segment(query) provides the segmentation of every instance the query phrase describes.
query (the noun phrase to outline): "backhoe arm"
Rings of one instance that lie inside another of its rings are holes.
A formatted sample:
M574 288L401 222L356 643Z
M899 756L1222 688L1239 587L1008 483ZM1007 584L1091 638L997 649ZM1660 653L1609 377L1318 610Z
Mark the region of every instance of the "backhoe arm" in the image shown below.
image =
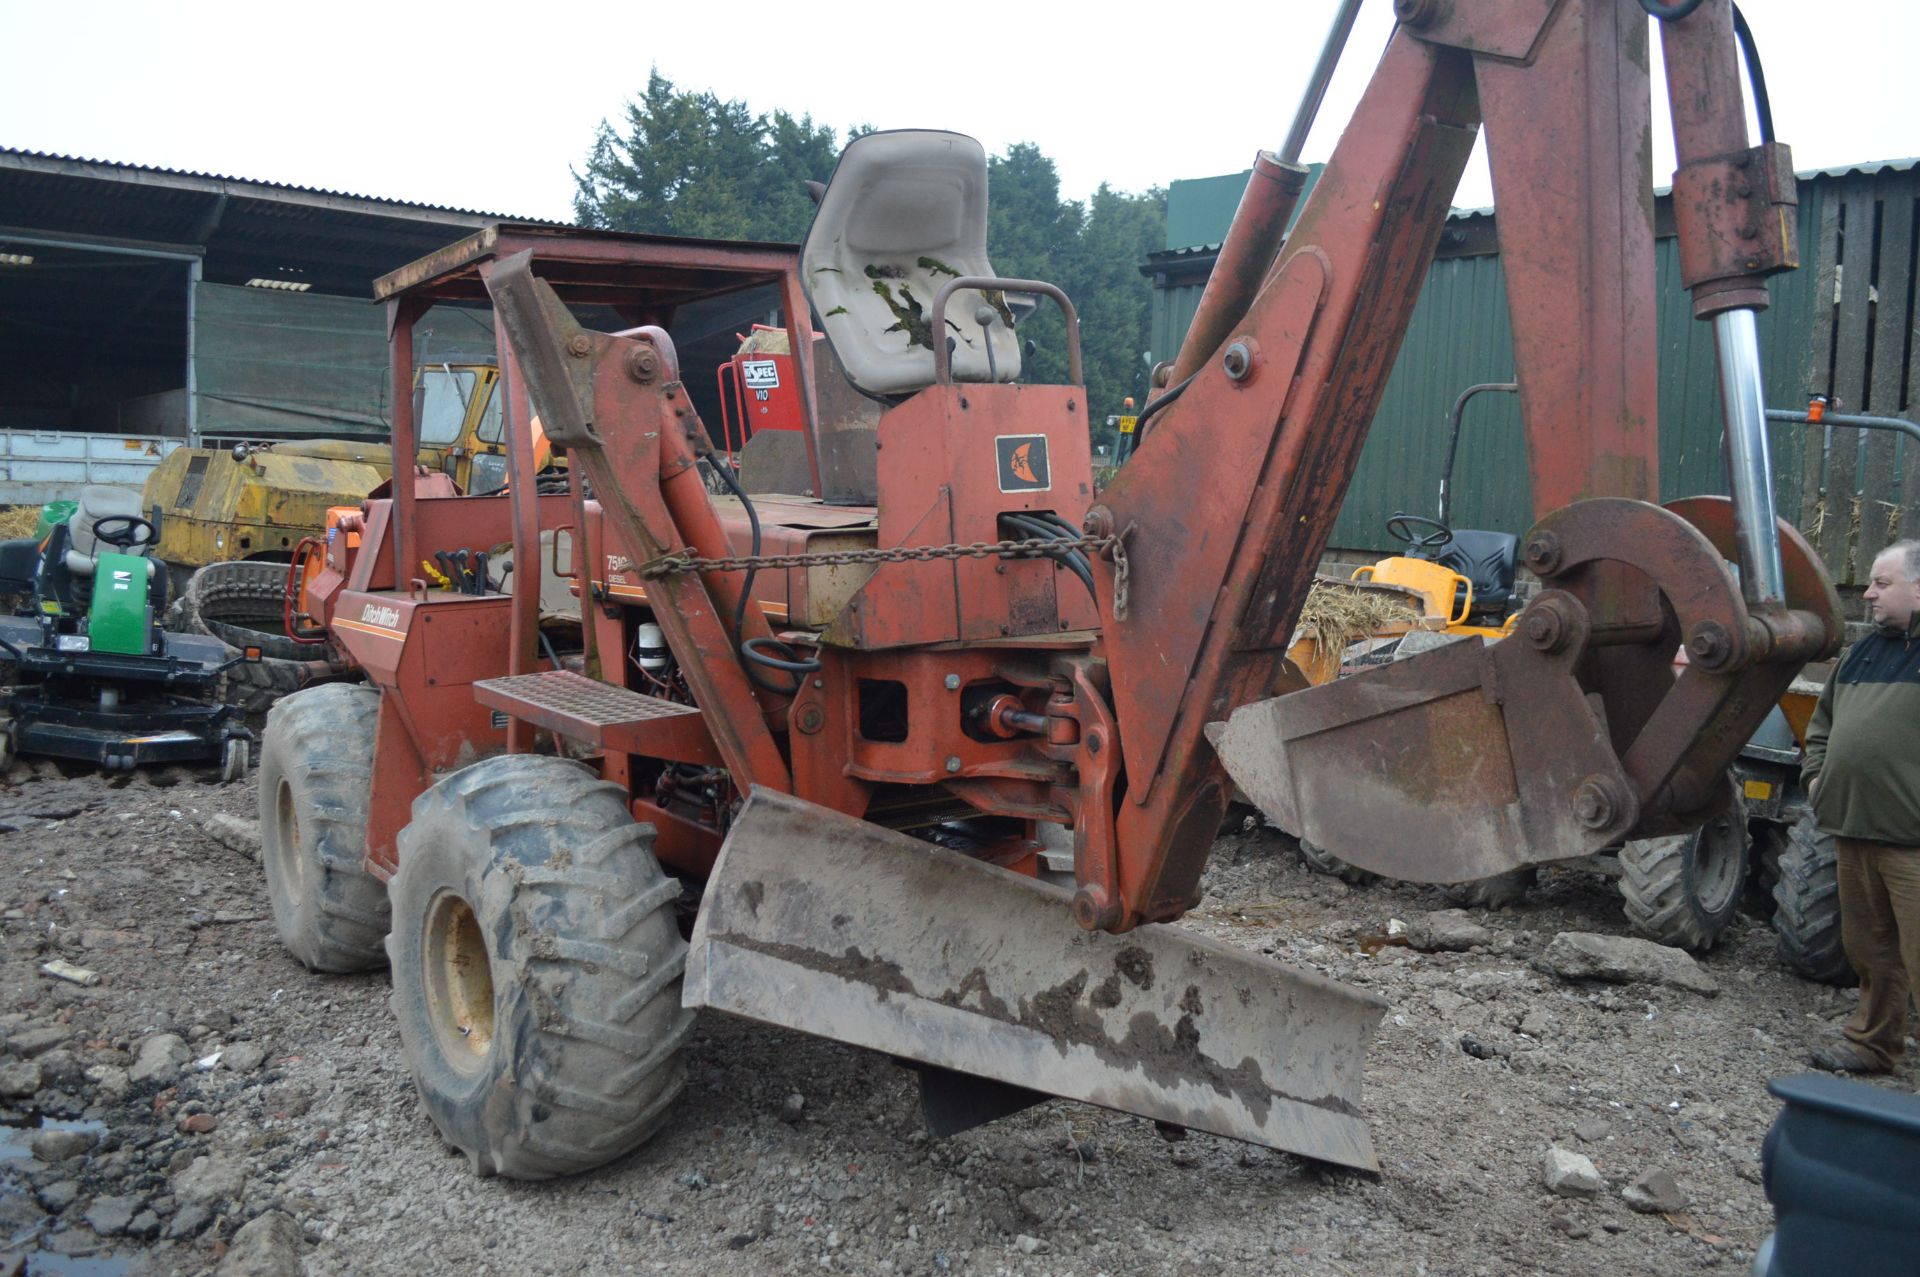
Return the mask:
M1126 772L1110 879L1082 875L1081 921L1111 928L1175 916L1189 906L1232 780L1283 824L1363 866L1418 880L1452 881L1588 851L1624 836L1697 823L1724 798L1724 768L1799 664L1838 643L1837 599L1797 536L1774 524L1765 479L1735 477L1736 504L1704 498L1677 513L1648 504L1659 491L1646 17L1632 0L1570 0L1527 6L1400 0L1401 22L1354 117L1244 318L1153 419L1133 459L1088 516L1089 531L1125 540L1129 610L1102 617ZM1539 526L1526 538L1527 565L1547 587L1521 620L1520 637L1487 650L1463 644L1364 678L1268 700L1290 686L1284 654L1410 318L1483 113L1488 131ZM1750 317L1769 272L1792 265L1791 172L1779 148L1728 154L1744 138L1727 0L1710 0L1667 33L1682 167L1675 217L1701 313ZM1788 567L1745 571L1746 600L1724 561L1763 557L1779 536ZM1723 346L1723 375L1757 389L1757 364ZM1753 180L1697 182L1703 162ZM1695 662L1676 682L1670 665L1683 642Z

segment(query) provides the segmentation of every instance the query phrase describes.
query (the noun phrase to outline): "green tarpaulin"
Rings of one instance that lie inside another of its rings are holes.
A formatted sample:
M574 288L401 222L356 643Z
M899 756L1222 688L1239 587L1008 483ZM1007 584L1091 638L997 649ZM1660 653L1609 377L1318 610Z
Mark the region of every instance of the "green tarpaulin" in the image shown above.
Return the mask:
M384 309L367 300L202 283L195 289L194 350L196 422L201 435L252 438L386 436L390 426L388 371ZM489 311L434 307L415 326L415 361L492 362L494 345Z

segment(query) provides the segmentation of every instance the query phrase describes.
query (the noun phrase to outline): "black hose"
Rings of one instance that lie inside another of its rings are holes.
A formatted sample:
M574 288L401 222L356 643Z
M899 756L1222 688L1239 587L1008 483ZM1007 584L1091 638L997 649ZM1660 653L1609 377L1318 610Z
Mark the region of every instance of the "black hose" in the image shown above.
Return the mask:
M1740 8L1737 4L1731 8L1734 31L1741 48L1753 97L1761 143L1772 144L1775 138L1771 109L1762 66L1755 40Z
M775 639L763 638L741 641L746 611L757 569L750 565L743 580L734 618L734 631L741 655L746 659L743 668L750 680L761 689L777 695L791 696L799 690L800 681L798 675L820 669L818 659L800 660L774 658L756 649L761 642L791 654L791 646ZM762 532L757 510L727 465L716 465L711 467L720 477L724 484L741 503L749 518L751 533L751 557L759 557L762 549ZM783 687L762 678L755 668L758 664L796 675L793 687Z
M1169 406L1180 397L1193 382L1198 373L1196 372L1147 405L1139 415L1136 421L1134 434L1135 442L1128 455L1132 455L1144 440L1147 427L1152 418L1163 409Z
M1054 541L1075 539L1078 535L1060 526L1047 523L1039 516L1011 513L1001 514L1003 521L1032 537ZM1083 558L1072 551L1057 549L1040 551L1043 556L1060 563L1081 579L1097 604L1098 598L1090 568Z
M757 663L773 668L798 674L818 670L821 666L820 661L811 658L800 660L778 658L759 651L757 645L765 644L790 653L795 649L790 645L772 637L757 637L746 640L741 649ZM789 694L785 689L770 689Z
M563 668L560 660L550 640L544 631L537 631L539 642L556 671Z
M1648 15L1665 22L1671 22L1683 19L1698 9L1703 0L1674 0L1670 3L1664 3L1660 0L1639 0L1640 6Z
M1092 577L1090 561L1083 550L1075 548L1066 552L1065 563L1086 585L1097 610L1098 606L1098 595ZM1079 539L1080 533L1055 514L1040 515L1043 522L1049 523L1060 530L1061 539L1070 541Z

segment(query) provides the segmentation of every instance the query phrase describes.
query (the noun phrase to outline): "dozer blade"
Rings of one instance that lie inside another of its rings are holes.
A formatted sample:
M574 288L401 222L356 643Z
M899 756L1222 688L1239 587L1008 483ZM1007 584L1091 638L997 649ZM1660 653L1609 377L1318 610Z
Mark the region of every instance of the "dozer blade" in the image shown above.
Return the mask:
M1366 993L1166 925L1148 925L1121 936L1078 929L1060 890L778 792L755 788L720 851L693 934L683 1002L864 1047L912 1061L1362 1169L1377 1169L1369 1135L1358 1110L1364 1054L1386 1004Z

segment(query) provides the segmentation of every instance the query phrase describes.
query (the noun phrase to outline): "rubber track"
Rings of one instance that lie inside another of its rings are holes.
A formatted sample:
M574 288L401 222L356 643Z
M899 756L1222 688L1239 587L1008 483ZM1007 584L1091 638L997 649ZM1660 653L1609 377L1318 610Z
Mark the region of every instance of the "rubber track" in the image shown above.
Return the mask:
M257 645L268 658L291 661L308 659L309 651L282 633L275 632L283 620L288 564L266 561L234 561L208 565L196 571L169 612L168 628L210 634L237 649Z

